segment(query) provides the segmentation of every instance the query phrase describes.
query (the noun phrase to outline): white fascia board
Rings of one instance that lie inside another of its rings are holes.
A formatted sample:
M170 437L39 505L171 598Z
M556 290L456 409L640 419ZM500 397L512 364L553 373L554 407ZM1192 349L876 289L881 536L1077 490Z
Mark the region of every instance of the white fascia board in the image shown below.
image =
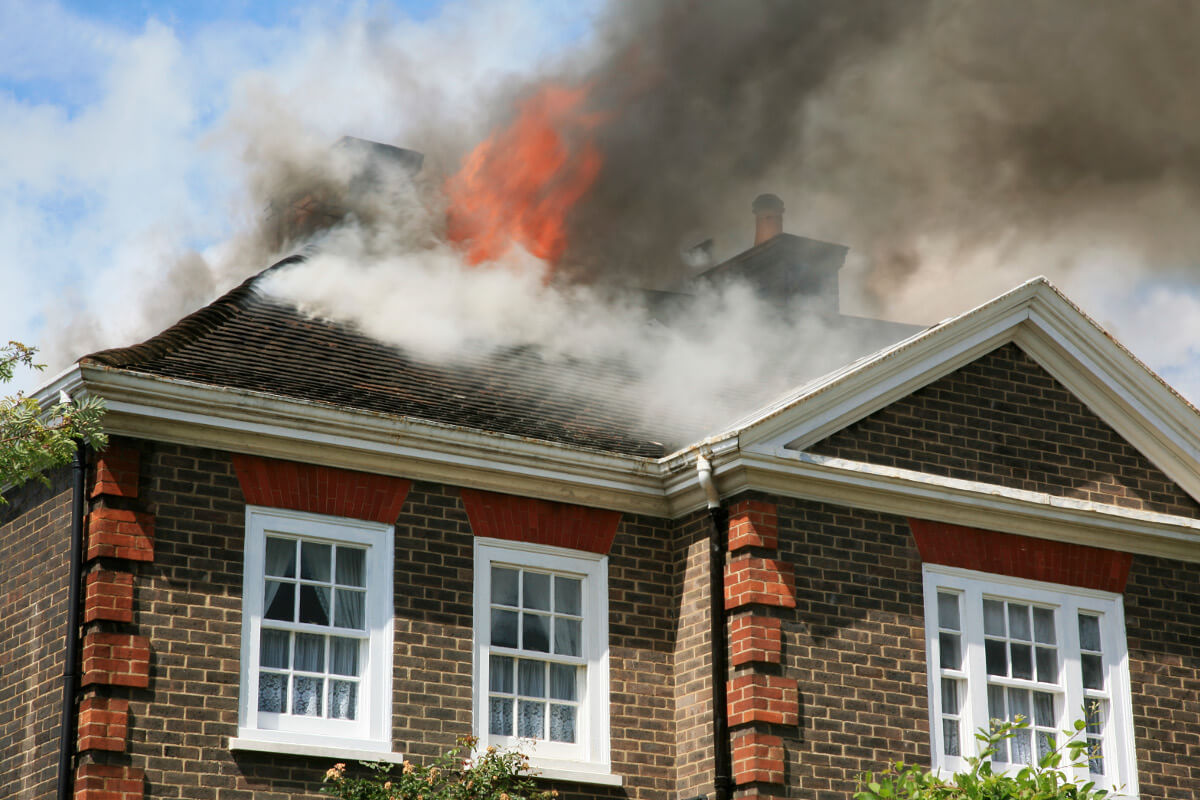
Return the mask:
M904 348L888 352L835 382L798 399L791 412L755 423L741 432L742 442L748 445L805 447L906 396L935 380L968 364L1011 339L1013 330L1028 318L1027 308L1009 308L1000 316L977 316L963 321L977 324L933 329L921 335Z
M1200 519L1130 509L888 467L777 448L773 451L743 449L736 463L730 465L726 480L733 491L749 488L801 499L814 500L898 515L1200 563Z
M334 466L611 509L662 516L668 511L660 477L662 468L657 460L607 453L370 412L344 410L312 402L84 365L83 378L91 393L104 397L108 407L104 425L110 433Z
M1060 303L1039 304L1031 315L1031 324L1019 332L1016 343L1101 418L1195 499L1200 499L1200 413L1141 362L1082 314L1064 315L1061 308L1069 302L1062 298Z

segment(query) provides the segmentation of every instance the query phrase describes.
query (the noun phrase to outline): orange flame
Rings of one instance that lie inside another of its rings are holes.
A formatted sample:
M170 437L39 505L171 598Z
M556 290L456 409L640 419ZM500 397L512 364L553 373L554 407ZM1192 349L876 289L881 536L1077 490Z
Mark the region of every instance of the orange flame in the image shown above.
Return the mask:
M448 198L447 237L464 248L468 263L475 264L501 257L516 243L537 257L555 264L567 249L566 219L573 205L589 190L600 170L602 158L588 135L601 120L599 115L582 110L587 89L548 86L524 102L514 123L480 143L464 160L462 167L446 184Z

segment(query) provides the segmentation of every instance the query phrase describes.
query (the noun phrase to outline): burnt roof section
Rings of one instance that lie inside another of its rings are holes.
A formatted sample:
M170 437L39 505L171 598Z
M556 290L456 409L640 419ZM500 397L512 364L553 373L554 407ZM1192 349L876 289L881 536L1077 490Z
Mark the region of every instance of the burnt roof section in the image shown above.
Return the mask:
M637 456L660 457L667 448L639 430L637 409L623 390L633 378L618 365L556 360L551 364L531 347L468 354L450 363L432 363L370 337L345 324L307 317L295 308L266 297L253 287L264 271L162 333L136 346L97 352L80 360L138 373L281 396ZM302 260L297 256L274 265L268 272Z

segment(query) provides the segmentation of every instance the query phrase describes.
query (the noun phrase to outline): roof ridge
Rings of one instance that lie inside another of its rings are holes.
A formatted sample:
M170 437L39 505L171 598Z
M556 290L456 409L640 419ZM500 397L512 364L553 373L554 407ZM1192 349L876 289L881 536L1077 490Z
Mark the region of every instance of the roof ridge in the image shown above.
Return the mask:
M240 284L201 308L185 316L173 325L140 343L120 348L111 348L84 355L79 359L79 363L97 363L112 367L129 367L145 361L161 358L176 349L215 329L237 315L242 311L244 301L255 294L254 283L268 273L286 266L305 261L305 255L292 255L247 278Z

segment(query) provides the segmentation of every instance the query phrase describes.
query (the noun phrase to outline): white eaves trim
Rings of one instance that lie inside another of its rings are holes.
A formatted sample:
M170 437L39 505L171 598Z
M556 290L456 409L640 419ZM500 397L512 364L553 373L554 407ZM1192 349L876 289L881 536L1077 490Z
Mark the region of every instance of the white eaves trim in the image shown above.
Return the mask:
M822 501L899 515L1200 563L1200 519L1124 508L913 471L777 448L773 452L743 449L721 492L752 488L797 498Z
M78 367L89 390L104 397L107 403L106 428L111 434L156 438L171 442L302 461L593 506L663 515L666 511L657 460L611 454L535 440L371 412L346 410L322 404L134 373L93 365Z

